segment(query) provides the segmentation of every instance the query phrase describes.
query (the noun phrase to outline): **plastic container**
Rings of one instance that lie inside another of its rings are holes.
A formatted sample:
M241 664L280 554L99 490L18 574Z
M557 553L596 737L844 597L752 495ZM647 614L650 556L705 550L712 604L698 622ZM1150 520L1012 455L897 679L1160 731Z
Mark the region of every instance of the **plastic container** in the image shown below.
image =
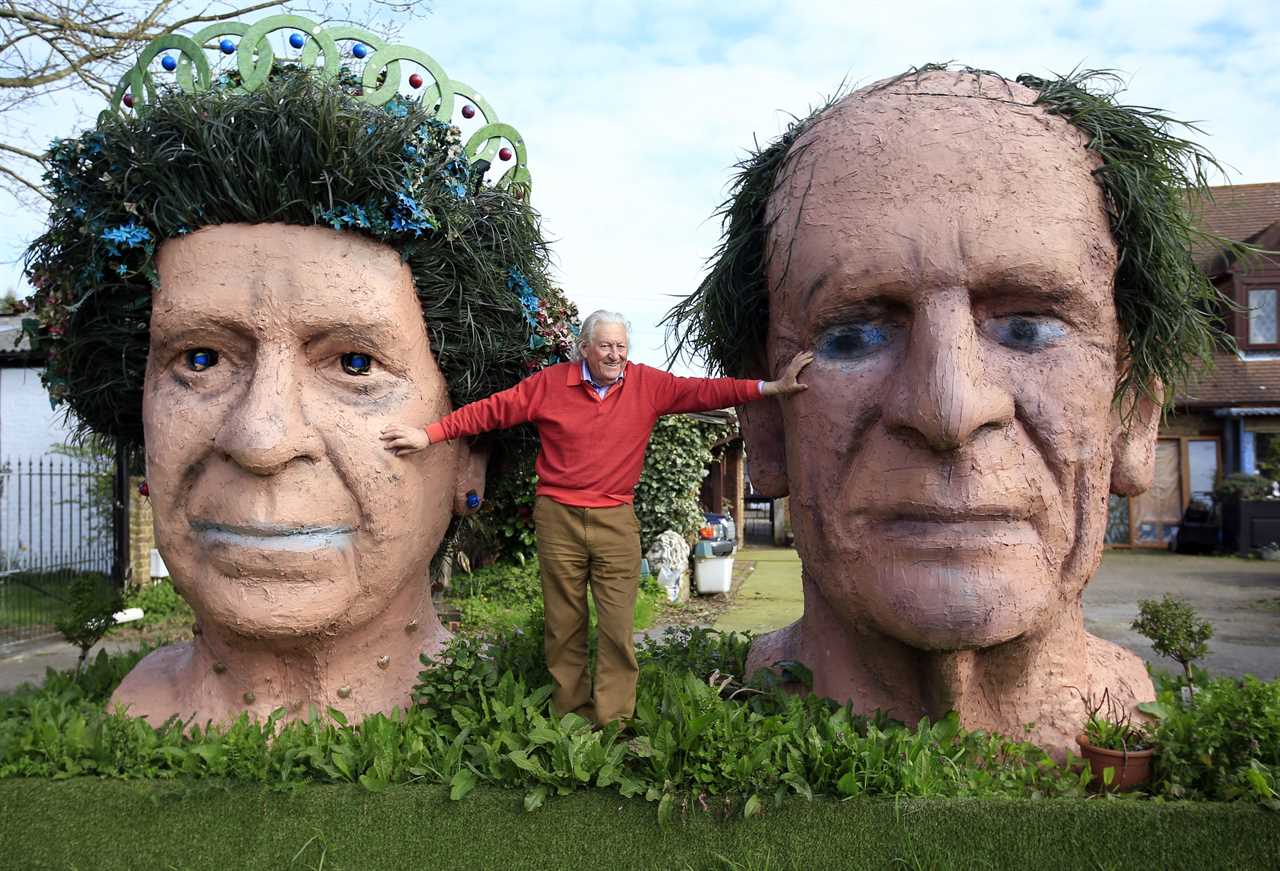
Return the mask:
M733 561L733 556L716 557L708 557L694 558L694 577L697 590L700 595L705 595L731 592Z

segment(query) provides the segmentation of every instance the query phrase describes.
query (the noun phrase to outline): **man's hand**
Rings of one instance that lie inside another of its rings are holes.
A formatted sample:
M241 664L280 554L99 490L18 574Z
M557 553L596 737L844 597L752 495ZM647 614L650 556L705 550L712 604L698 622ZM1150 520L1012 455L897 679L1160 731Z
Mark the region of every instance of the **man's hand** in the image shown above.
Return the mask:
M763 386L762 394L766 396L774 395L787 396L807 390L809 385L798 382L798 375L814 358L814 353L810 351L801 351L794 356L778 380L766 382Z
M380 437L386 449L390 450L397 456L403 456L423 450L430 444L430 440L424 429L400 424L392 424L382 430Z

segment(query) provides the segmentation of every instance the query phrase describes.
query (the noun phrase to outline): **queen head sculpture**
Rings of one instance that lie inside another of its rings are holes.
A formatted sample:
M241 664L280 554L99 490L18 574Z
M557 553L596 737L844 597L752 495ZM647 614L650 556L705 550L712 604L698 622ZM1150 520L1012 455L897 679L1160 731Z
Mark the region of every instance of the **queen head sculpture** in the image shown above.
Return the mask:
M435 420L454 407L506 387L569 350L571 310L546 279L544 243L531 208L524 144L484 100L422 53L346 28L330 32L285 15L247 25L216 25L192 37L163 36L144 53L93 130L52 146L50 227L27 253L38 318L30 330L48 354L47 385L85 429L143 446L158 547L198 622L194 642L157 649L128 674L111 701L157 724L173 716L202 723L286 709L289 718L332 707L354 718L407 705L423 652L431 656L448 640L430 600L429 570L460 517L480 504L491 444L448 442L407 457L385 450L378 434L390 422ZM283 32L298 51L297 64L274 59L268 35ZM231 64L220 76L209 57ZM474 119L465 142L458 126Z

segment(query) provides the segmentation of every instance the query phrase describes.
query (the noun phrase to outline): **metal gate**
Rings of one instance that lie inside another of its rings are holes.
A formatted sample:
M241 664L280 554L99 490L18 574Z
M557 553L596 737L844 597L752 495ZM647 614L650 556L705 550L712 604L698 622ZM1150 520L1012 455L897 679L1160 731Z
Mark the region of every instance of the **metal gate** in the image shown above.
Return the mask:
M55 634L54 622L61 616L71 584L86 572L108 579L112 570L115 545L113 530L115 471L111 458L49 455L38 458L0 458L0 649L19 641Z

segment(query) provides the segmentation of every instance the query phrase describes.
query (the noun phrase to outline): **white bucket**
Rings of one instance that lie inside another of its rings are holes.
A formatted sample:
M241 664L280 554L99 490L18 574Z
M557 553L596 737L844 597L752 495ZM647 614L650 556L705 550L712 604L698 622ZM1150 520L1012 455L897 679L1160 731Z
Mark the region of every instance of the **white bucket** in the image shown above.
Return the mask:
M694 560L694 571L696 587L699 594L704 595L730 592L732 579L733 559L732 555L723 557L702 557Z

